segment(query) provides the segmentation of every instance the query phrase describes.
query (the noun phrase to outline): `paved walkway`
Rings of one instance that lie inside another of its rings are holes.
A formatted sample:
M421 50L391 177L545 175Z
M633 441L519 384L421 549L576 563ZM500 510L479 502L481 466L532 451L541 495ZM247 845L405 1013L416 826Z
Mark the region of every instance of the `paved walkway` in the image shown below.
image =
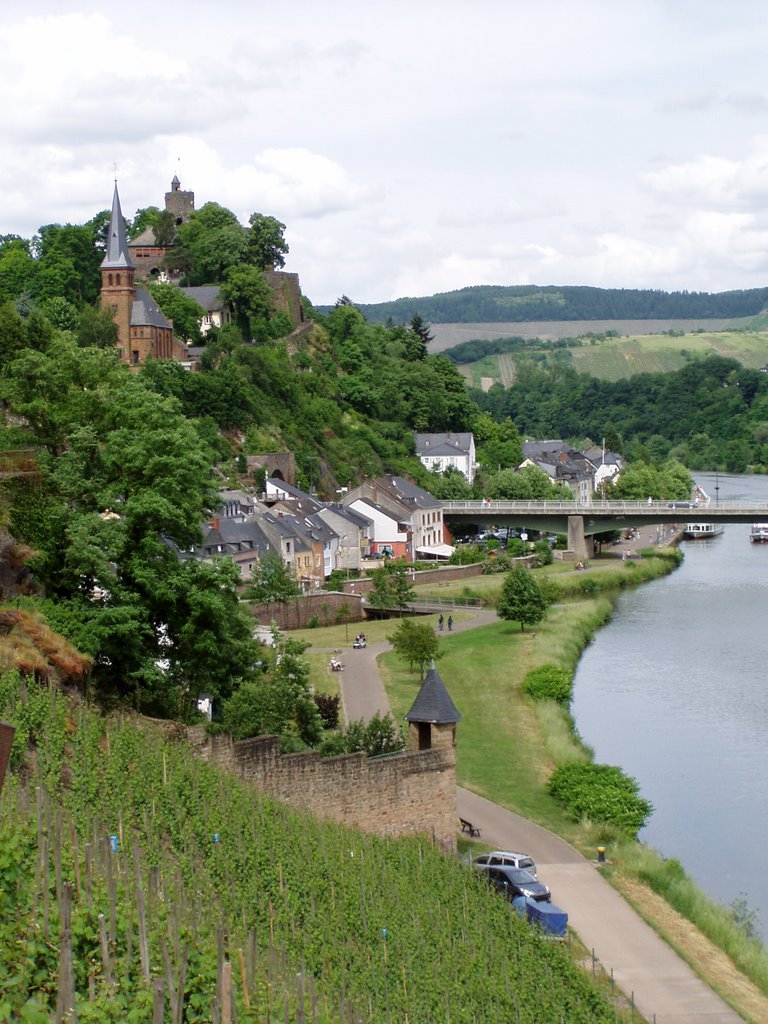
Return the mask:
M568 910L569 921L585 945L614 976L616 982L629 999L633 995L638 1011L655 1024L739 1024L743 1019L733 1011L698 978L690 967L656 934L580 853L555 834L461 787L457 791L457 813L481 828L483 842L494 848L525 850L536 861L540 874L552 889L554 901ZM341 694L347 721L370 718L377 711L385 715L390 709L375 659L391 646L385 641L358 651L344 651L345 670L341 677ZM456 632L496 621L495 611L482 610L453 625ZM647 545L645 535L638 544Z

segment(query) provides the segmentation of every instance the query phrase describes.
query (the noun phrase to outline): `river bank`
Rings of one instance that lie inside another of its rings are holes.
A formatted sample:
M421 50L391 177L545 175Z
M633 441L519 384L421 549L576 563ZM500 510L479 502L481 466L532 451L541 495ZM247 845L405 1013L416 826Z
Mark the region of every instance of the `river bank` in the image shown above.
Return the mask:
M447 639L440 670L462 715L459 772L459 783L557 832L593 858L598 845L608 845L607 876L637 907L640 912L719 993L751 1021L767 1020L768 962L764 948L748 938L727 909L708 898L685 873L678 862L666 860L642 844L621 840L615 831L600 825L571 822L546 792L546 779L559 764L591 757L591 751L578 739L570 713L551 703L533 705L519 690L528 669L551 661L573 670L599 629L610 620L619 590L614 589L552 609L533 633L523 634L505 622ZM386 689L396 715L403 714L413 696L413 680L391 654L381 659ZM614 568L600 561L584 573L571 573L570 583L587 579L609 581L609 571L626 565L620 557ZM653 574L657 580L675 566L666 561Z
M747 941L726 910L701 895L677 865L669 863L637 844L619 843L615 834L603 827L571 821L546 792L546 780L557 765L568 760L589 758L591 752L578 741L570 715L555 705L535 705L521 694L520 684L528 669L550 661L573 669L601 626L611 619L618 589L584 597L584 581L595 580L597 590L619 571L628 584L638 582L636 572L621 557L621 546L617 558L598 559L585 573L561 566L543 570L579 587L582 597L552 609L534 632L521 633L516 625L500 622L441 638L444 653L439 669L464 717L459 736L459 783L551 829L594 858L597 845L609 843L609 862L606 872L615 886L638 904L640 912L714 988L748 1020L768 1020L768 1006L759 990L768 991L768 965L763 948ZM399 720L412 702L419 682L391 653L378 660L391 706ZM342 657L355 658L354 652L344 652L343 626L304 632L307 640L342 649ZM487 600L504 577L480 577L474 582ZM659 561L652 575L658 579L675 566L667 559L643 560L644 571ZM393 625L371 622L368 641L382 641ZM466 583L440 588L440 596L463 595ZM476 613L456 610L453 619L462 624ZM639 850L646 854L641 862L629 855ZM653 894L662 891L670 904ZM650 538L641 537L635 543L645 545ZM686 923L686 915L695 922L697 928Z

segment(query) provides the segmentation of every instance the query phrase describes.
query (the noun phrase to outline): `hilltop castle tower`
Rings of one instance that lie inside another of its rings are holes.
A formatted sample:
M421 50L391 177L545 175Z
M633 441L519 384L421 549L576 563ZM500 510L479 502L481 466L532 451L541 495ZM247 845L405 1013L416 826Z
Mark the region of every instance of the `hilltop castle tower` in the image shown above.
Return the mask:
M194 211L194 191L183 191L178 176L174 175L171 184L171 191L165 194L165 210L173 215L176 226L186 222Z

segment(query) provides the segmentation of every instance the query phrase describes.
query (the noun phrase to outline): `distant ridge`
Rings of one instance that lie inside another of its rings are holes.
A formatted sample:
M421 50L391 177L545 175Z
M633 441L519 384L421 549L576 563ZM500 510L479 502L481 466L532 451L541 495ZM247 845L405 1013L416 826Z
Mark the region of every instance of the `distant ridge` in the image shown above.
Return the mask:
M607 289L585 286L475 286L424 297L410 297L374 304L355 304L370 322L385 323L388 319L404 325L416 313L430 323L506 323L551 321L739 318L757 316L768 303L768 288L739 290L716 293L680 291L671 292L649 289ZM319 311L328 311L333 307L321 306Z

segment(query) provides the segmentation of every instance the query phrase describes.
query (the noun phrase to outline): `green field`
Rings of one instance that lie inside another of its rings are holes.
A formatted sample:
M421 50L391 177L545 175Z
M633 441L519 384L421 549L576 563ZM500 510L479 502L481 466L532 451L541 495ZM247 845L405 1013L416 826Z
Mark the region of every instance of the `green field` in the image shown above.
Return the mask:
M748 328L718 332L697 332L676 336L667 334L635 335L585 341L582 347L553 350L546 345L526 352L526 358L562 360L579 372L610 381L620 380L641 373L666 373L680 369L690 361L716 355L734 359L750 368L759 369L768 362L768 324L756 319ZM459 367L469 385L486 389L490 382L497 381L507 386L512 382L514 371L514 356L498 354Z

